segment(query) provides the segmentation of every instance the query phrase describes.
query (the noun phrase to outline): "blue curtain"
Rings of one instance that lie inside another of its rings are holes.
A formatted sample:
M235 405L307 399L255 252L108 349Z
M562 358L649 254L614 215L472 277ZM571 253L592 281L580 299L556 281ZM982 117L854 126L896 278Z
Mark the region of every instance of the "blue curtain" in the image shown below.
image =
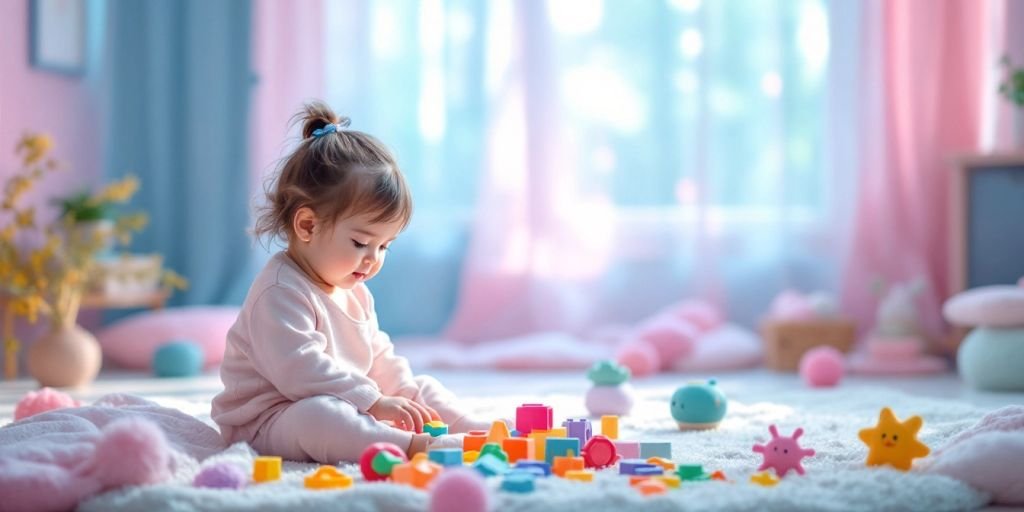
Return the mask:
M165 257L165 265L190 280L190 288L172 298L172 304L206 304L241 303L254 274L251 242L247 235L249 190L246 162L250 91L253 79L250 63L251 4L249 0L204 1L107 0L106 87L109 118L104 120L107 136L105 176L111 180L132 172L140 178L141 187L130 208L146 210L151 224L135 238L131 251L144 253L159 252Z

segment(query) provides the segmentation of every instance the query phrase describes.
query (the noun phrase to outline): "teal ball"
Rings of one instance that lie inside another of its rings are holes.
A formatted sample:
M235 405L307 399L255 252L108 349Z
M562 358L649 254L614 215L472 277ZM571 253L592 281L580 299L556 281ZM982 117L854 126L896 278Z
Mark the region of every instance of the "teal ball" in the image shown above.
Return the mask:
M186 377L200 374L204 361L203 351L196 343L186 340L174 340L160 346L153 355L152 368L157 377Z

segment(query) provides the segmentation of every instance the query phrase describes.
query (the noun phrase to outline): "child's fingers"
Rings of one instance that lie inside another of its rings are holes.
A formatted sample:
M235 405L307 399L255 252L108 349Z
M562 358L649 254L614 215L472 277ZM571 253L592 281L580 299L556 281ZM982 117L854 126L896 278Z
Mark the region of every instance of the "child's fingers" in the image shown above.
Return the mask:
M416 433L423 433L423 424L424 424L422 412L411 403L407 408L406 411L410 416L412 420L412 426Z
M415 431L414 428L415 423L414 423L412 414L404 409L399 409L399 416L402 426L404 430L411 430Z

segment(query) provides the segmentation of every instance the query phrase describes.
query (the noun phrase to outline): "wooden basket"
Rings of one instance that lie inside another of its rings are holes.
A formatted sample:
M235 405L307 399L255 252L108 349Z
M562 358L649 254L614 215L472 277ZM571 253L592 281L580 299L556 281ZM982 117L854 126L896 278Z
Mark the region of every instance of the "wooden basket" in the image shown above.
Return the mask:
M825 345L833 347L846 354L852 347L855 341L855 324L851 321L843 319L823 319L819 320L784 321L766 320L761 324L761 332L765 345L765 356L766 366L777 371L794 372L798 370L800 360L804 353L815 347Z

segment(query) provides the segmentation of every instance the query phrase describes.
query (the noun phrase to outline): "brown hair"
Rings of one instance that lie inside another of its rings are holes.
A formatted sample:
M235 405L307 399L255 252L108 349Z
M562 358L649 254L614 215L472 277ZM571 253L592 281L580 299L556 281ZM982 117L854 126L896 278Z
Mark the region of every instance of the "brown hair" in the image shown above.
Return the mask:
M317 101L305 105L294 119L302 121L302 141L292 154L287 157L266 192L267 204L261 208L253 232L259 240L266 234L272 240L280 238L290 242L292 235L292 218L301 207L310 207L318 218L330 225L341 219L362 213L377 214L370 219L374 222L401 221L403 230L412 216L412 200L410 191L392 153L376 138L363 132L346 129L350 121L347 117L339 117L324 103ZM314 137L314 131L336 124L337 130Z

